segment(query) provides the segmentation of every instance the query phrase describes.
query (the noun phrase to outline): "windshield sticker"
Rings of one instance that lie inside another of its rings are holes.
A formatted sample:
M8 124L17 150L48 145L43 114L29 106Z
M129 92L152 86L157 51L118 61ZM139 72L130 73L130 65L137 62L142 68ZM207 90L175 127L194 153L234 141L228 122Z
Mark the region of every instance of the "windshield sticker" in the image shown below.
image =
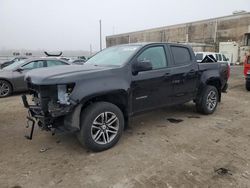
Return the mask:
M127 47L122 49L124 50L122 51L134 51L138 48L136 47Z

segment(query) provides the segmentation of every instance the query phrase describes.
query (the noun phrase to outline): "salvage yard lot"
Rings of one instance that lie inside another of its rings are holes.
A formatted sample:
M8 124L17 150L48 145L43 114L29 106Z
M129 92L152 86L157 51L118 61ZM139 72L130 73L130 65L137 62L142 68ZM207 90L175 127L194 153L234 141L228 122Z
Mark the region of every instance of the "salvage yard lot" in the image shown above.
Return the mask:
M118 144L109 150L98 153L91 152L81 146L73 134L57 134L53 136L48 132L41 132L37 127L32 141L24 139L26 120L26 112L18 95L0 100L0 187L103 187L211 187L250 187L250 128L249 124L250 110L250 93L245 90L241 67L233 67L230 80L228 93L222 95L222 101L213 115L205 116L195 112L194 104L190 103L170 108L165 108L137 116L131 120L130 126L124 133L122 138ZM179 122L170 122L169 118L184 120Z

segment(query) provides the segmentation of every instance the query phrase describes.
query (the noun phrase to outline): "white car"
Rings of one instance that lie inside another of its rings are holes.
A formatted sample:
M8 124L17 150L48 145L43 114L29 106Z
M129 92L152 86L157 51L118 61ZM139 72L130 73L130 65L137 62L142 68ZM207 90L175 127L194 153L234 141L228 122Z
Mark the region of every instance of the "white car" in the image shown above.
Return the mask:
M230 63L224 54L220 53L212 52L195 52L195 55L198 63L199 63L204 59L206 55L213 55L213 57L218 61L216 62L223 63L227 62L229 65L230 67Z

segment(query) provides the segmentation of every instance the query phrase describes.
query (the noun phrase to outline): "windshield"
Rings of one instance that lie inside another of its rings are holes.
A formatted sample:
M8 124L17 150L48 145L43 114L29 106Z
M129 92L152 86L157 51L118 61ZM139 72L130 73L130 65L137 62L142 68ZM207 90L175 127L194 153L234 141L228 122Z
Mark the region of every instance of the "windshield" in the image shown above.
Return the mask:
M25 60L19 60L21 61L17 61L3 68L3 70L12 70L16 68L25 62Z
M85 64L89 64L91 63L98 66L120 66L124 64L136 51L140 46L132 45L134 46L121 46L111 47L104 50L100 52L87 61Z

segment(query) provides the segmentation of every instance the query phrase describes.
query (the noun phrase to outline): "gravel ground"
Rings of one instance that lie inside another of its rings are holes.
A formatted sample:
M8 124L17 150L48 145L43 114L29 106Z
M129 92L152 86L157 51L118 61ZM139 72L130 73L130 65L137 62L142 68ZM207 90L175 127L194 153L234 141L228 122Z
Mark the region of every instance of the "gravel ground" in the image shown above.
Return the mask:
M250 128L249 124L250 110L250 93L245 90L241 67L233 67L228 93L222 95L222 101L213 115L207 116L201 115L195 112L194 104L190 103L170 108L165 108L134 117L131 122L129 127L124 133L119 143L111 149L100 153L93 153L80 145L73 134L58 134L54 136L47 132L36 130L32 141L24 139L26 110L22 106L19 94L5 99L0 99L0 187L37 187L89 187L173 187L250 187ZM168 118L184 120L178 123L171 123Z

